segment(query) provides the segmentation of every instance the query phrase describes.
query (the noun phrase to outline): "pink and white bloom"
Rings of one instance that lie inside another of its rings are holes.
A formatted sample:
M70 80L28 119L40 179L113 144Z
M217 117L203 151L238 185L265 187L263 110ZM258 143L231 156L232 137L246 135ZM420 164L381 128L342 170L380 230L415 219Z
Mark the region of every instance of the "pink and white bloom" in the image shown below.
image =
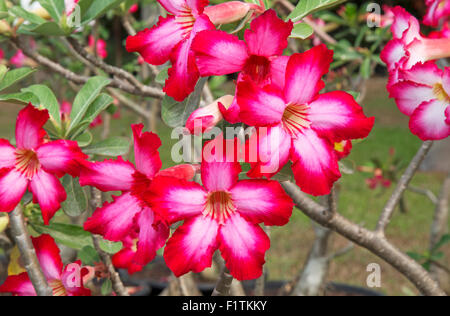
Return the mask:
M449 115L450 107L450 68L446 68L444 71L438 68L434 62L428 62L424 64L420 63L416 65L409 70L400 70L399 75L400 82L394 85L390 91L390 96L394 98L401 112L411 117L409 127L413 133L423 140L438 140L446 138L450 135Z
M161 141L156 134L148 132L142 132L144 124L132 125L134 140L134 149L136 165L124 160L120 157L115 160L106 160L102 162L89 162L82 170L80 176L80 185L85 186L93 186L104 192L111 191L122 191L122 195L113 197L113 203L106 202L102 207L97 209L84 225L85 230L101 235L106 239L112 241L123 241L130 237L137 238L136 250L133 259L134 264L144 266L156 256L156 251L162 247L169 235L169 229L166 223L160 217L145 201L144 196L156 174L168 174L172 175L175 171L169 169L160 171L162 164L159 156L158 149L161 145ZM194 166L184 165L178 168L188 169L177 172L183 177L188 176L193 177L196 170Z
M66 193L58 178L66 174L77 176L81 165L87 156L82 153L75 141L64 140L48 141L44 140L46 133L43 127L49 118L48 110L39 110L30 104L19 112L16 125L16 149L11 145L8 140L0 139L0 212L10 212L17 206L27 189L32 193L34 202L39 204L42 211L43 220L46 225L60 207L60 203L66 199Z
M442 27L441 29L437 31L433 31L428 34L428 38L450 38L450 22L446 22Z
M42 235L36 238L32 238L32 242L36 252L36 254L44 275L47 280L48 284L53 290L53 296L91 296L91 291L83 286L83 277L88 273L87 269L82 268L80 260L64 267L61 258L59 249L52 237L48 235ZM28 272L24 272L18 275L10 275L0 287L0 293L11 293L18 296L35 296L37 295L27 273Z
M97 56L98 56L103 59L107 58L108 54L106 47L107 45L105 40L101 39L97 39L97 41L91 34L88 38L88 44L89 50L93 51L91 52L96 52Z
M238 83L237 92L237 99L241 108L240 117L245 124L256 127L257 131L251 137L248 143L250 153L257 150L257 163L250 161L252 169L247 174L252 177L270 177L277 173L290 159L293 163L292 167L297 184L304 192L314 195L322 195L329 194L332 184L341 177L334 147L334 143L341 140L348 140L367 137L373 127L374 119L365 116L361 107L350 94L340 91L318 94L325 87L321 77L328 72L333 52L321 44L302 54L295 54L290 57L286 70L284 87L280 89L274 86L258 86L250 80Z
M164 89L165 93L178 101L184 100L194 89L199 77L194 54L191 48L192 41L196 34L201 31L215 28L207 16L203 13L204 9L208 2L203 0L157 0L169 13L166 17L160 17L159 22L150 29L146 29L137 33L135 36L128 36L126 43L126 48L128 52L138 52L148 64L161 65L170 60L172 65L168 72L169 76L165 83Z
M426 4L428 8L425 16L423 20L423 24L434 27L438 27L441 23L446 21L450 16L450 1L446 0L426 0Z
M215 25L222 25L232 23L238 21L242 19L252 10L253 14L252 18L256 17L264 12L264 7L253 3L249 3L240 1L230 1L211 6L209 6L204 9L204 13L208 16L211 22Z
M17 50L15 54L11 57L9 62L16 67L19 68L24 66L26 61L26 56L24 55L22 50Z
M238 280L248 280L260 277L265 259L265 253L270 247L270 240L259 224L282 226L289 222L293 207L293 202L278 182L270 180L238 180L241 169L239 162L230 162L213 153L214 157L208 160L204 159L201 165L201 174L203 186L196 183L169 177L157 177L152 184L151 204L171 224L180 221L185 221L175 232L166 244L164 256L167 265L177 277L192 271L198 273L211 266L213 253L219 249L231 274Z

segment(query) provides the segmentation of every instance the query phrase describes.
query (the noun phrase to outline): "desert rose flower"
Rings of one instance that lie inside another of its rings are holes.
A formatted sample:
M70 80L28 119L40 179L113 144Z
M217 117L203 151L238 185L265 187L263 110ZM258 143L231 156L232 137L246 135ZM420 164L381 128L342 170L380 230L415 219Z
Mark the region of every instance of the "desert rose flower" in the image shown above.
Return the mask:
M128 36L126 43L126 48L128 52L138 52L148 64L161 65L170 60L172 65L168 72L168 78L165 83L164 89L165 93L178 101L184 100L194 89L198 79L199 75L195 61L194 54L191 48L192 41L196 34L201 31L215 28L207 16L203 13L204 9L208 2L199 0L191 1L183 0L179 1L173 0L157 0L169 13L166 17L160 17L159 22L150 29L146 29L137 33L135 36Z
M10 212L16 207L27 189L32 193L34 202L39 204L42 211L43 220L46 225L60 207L60 203L66 199L66 192L57 177L67 174L74 176L79 174L80 165L87 157L79 148L75 141L63 140L49 141L43 140L47 132L42 128L49 118L48 110L39 110L30 104L19 112L16 125L16 149L6 139L0 139L0 212Z
M24 66L26 60L26 56L24 55L22 50L17 50L15 54L11 57L9 62L16 67L19 68Z
M53 296L91 296L91 291L83 286L83 277L88 273L87 269L81 268L81 262L78 261L64 267L61 258L59 249L52 237L48 235L42 235L36 238L32 238L32 242L36 252L36 254L44 275L47 280L48 284L53 290ZM35 296L37 295L27 273L28 272L24 272L18 275L10 275L0 287L0 293L11 293L18 296Z
M135 4L131 5L128 11L131 14L133 14L137 12L139 8L138 4Z
M446 0L426 0L426 4L428 8L425 16L423 20L423 24L435 27L439 26L440 23L446 20L450 17L450 1Z
M238 280L247 280L261 277L265 254L270 247L270 240L259 224L283 226L288 222L292 213L293 205L291 198L287 196L278 182L270 180L238 180L241 169L239 162L232 161L220 155L217 146L211 156L207 160L204 152L201 168L201 175L203 186L194 182L190 182L169 177L156 177L152 185L152 195L151 200L152 206L171 223L185 221L175 232L166 244L164 255L165 260L168 266L177 277L192 271L198 273L211 266L213 253L219 249L231 274Z
M208 16L211 22L215 25L220 25L232 23L240 20L244 18L249 12L251 10L253 11L253 15L256 16L264 12L263 3L261 6L257 4L238 1L230 1L211 6L209 6L204 9L204 13Z
M437 31L433 31L429 33L428 38L450 38L450 22L446 22L441 29L442 30Z
M428 62L424 64L419 63L409 70L400 70L399 77L401 81L392 87L389 95L394 98L401 112L410 117L410 128L413 133L423 140L438 140L446 138L450 135L449 115L450 107L450 68L446 68L444 71L438 68L434 62Z
M120 157L116 160L106 160L102 162L89 162L82 170L80 176L80 185L85 186L93 186L104 192L111 191L123 191L120 196L113 197L114 201L105 203L102 207L97 209L84 225L85 230L101 235L106 239L113 241L121 241L131 237L135 238L135 233L137 240L135 255L132 262L143 267L156 256L156 251L163 246L169 235L169 229L166 223L152 209L145 201L143 197L153 178L158 174L171 174L177 173L184 177L192 178L195 174L195 167L188 165L179 166L180 170L175 171L170 169L160 170L162 164L157 150L161 145L161 141L155 133L143 132L143 124L132 125L134 140L134 149L136 166Z
M325 45L319 45L302 54L295 54L290 57L286 70L284 88L269 86L260 87L251 81L245 81L238 83L237 92L237 100L241 108L240 117L245 124L257 127L257 132L252 135L249 141L249 151L256 150L258 154L257 162L251 162L252 169L247 174L252 177L273 176L290 160L294 161L292 167L297 184L304 192L315 195L324 195L329 193L333 183L341 177L333 144L337 141L363 138L367 136L373 127L374 118L367 118L352 96L344 92L340 91L318 94L324 87L324 83L320 78L327 73L332 60L332 51L327 49Z
M106 41L102 39L97 39L97 43L95 43L96 41L95 39L91 34L88 39L88 44L89 48L93 53L94 51L94 46L96 46L95 51L99 57L103 59L107 58L108 54L107 50L106 49Z

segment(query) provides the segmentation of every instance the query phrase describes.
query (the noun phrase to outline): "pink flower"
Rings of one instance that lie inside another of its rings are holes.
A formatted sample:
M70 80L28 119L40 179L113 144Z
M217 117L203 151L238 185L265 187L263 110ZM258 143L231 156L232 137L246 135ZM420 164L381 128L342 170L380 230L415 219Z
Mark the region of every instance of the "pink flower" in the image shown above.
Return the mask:
M10 59L10 63L16 67L19 68L24 66L26 59L25 55L23 54L22 50L17 50L15 55L13 55Z
M440 31L434 31L429 33L428 38L450 38L450 22L446 22L448 23L445 23Z
M424 64L420 63L416 65L409 70L399 70L399 76L400 82L394 85L390 91L390 96L395 98L398 107L404 114L410 116L410 128L413 133L423 140L438 140L446 138L450 135L450 126L448 122L448 115L450 107L450 68L447 68L443 71L437 67L434 62L428 62Z
M423 24L431 26L436 27L441 23L450 17L450 1L446 0L426 0L426 4L428 8L427 12L423 20Z
M70 116L72 108L72 104L71 103L67 101L63 101L60 106L60 108L61 120L64 122L69 122L70 120Z
M248 14L250 10L254 10L253 17L257 16L264 12L264 8L261 6L252 3L248 3L239 1L230 1L211 6L209 6L204 9L204 13L208 16L211 22L215 25L220 25L232 23L238 21L242 19Z
M334 148L336 155L339 160L346 158L351 152L352 148L352 142L349 140L342 140L342 141L334 143Z
M0 47L0 61L4 59L4 52Z
M170 13L166 18L160 17L159 22L150 29L146 29L133 36L128 37L126 43L126 48L128 52L138 52L144 59L147 62L154 65L160 65L166 63L169 59L173 65L168 72L169 76L165 83L164 90L166 94L178 101L184 100L194 89L199 76L193 52L191 48L192 41L196 34L201 31L215 28L203 11L208 2L204 0L183 0L179 1L175 0L158 0L161 5Z
M44 141L45 130L42 128L49 118L48 110L39 110L30 104L19 112L16 127L16 149L5 139L0 139L0 212L10 212L16 207L27 189L32 193L34 202L40 205L44 222L46 225L60 207L60 203L66 199L66 192L56 176L61 176L67 173L76 177L79 173L80 165L87 156L82 153L75 141L64 140Z
M77 3L80 1L78 0L65 0L65 11L67 16L70 16L75 8Z
M203 186L196 183L169 177L157 177L152 184L152 193L151 202L154 208L166 218L170 224L180 221L185 221L175 232L167 243L164 253L165 262L177 277L192 271L198 273L211 266L213 253L219 249L233 277L239 280L255 279L261 276L265 253L270 247L270 240L258 224L282 226L289 222L293 207L293 202L286 194L278 182L269 180L238 180L241 169L239 162L227 162L226 158L219 154L220 150L216 146L211 158L207 159L204 150L204 159L201 165L201 174Z
M94 47L96 43L96 52L99 57L103 59L107 58L108 54L107 50L106 49L106 41L102 39L97 39L97 43L94 42L96 41L95 39L91 34L88 39L88 43L89 47L92 51L94 51Z
M106 160L102 162L89 163L81 170L80 181L81 186L91 185L102 191L123 191L120 196L113 197L114 201L105 203L102 207L97 209L84 225L85 230L98 234L111 241L122 241L132 237L138 239L135 254L133 258L133 263L142 267L152 260L156 255L156 251L163 246L169 234L169 229L165 222L153 210L145 201L143 196L156 174L173 174L173 170L160 170L162 164L157 150L162 145L158 135L148 132L142 133L143 124L132 125L134 137L134 147L136 166L124 160L120 157L116 160ZM178 166L188 171L179 170L178 174L184 177L193 177L195 173L195 167L188 165Z
M103 124L103 119L101 115L99 115L90 123L89 127L92 128L94 128Z
M32 242L36 252L43 273L49 285L53 290L53 296L91 296L91 291L83 286L83 278L87 273L86 269L80 267L82 262L78 261L64 267L61 258L59 249L52 237L48 235L42 235L36 238L32 238ZM10 275L0 287L0 293L11 293L20 296L36 296L35 290L26 271L18 275Z
M131 6L128 11L130 14L133 14L137 12L139 8L138 4L135 4L131 5Z
M366 137L372 129L374 118L367 118L352 96L344 92L340 91L318 94L325 87L321 77L328 72L329 66L332 61L332 51L327 49L325 45L319 45L302 54L295 54L289 58L286 70L284 87L281 89L275 86L258 86L251 81L245 81L238 83L237 92L237 100L241 108L240 117L245 124L257 127L257 132L252 135L248 143L250 155L255 149L257 153L257 163L250 161L252 169L247 174L252 177L273 176L290 160L294 161L292 167L297 184L304 192L315 195L324 195L329 193L332 185L340 176L334 145L336 141L353 139Z

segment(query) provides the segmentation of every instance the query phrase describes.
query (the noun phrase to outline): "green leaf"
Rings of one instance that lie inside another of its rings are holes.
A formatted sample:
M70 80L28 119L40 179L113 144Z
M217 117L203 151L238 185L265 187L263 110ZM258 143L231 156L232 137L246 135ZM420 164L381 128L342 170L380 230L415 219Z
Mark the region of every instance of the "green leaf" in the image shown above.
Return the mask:
M88 80L85 85L81 88L74 101L70 118L71 118L71 122L68 133L81 122L83 118L88 110L90 105L94 102L100 93L102 89L110 83L110 79L100 76L96 76L98 77L93 77Z
M93 1L93 2L87 11L82 18L82 19L81 23L84 24L88 23L104 14L107 11L119 5L123 0L104 0L100 1L96 0L98 1Z
M19 33L23 33L26 34L31 32L32 33L49 36L64 36L69 34L63 30L58 23L57 23L53 21L49 21L38 25L34 24L26 25L22 25L19 29Z
M122 248L123 247L122 242L114 242L103 239L102 238L99 242L99 245L100 249L109 254L114 254L120 251Z
M364 59L360 69L360 73L363 78L365 79L369 79L371 75L371 59L372 58L368 57Z
M322 10L328 9L335 6L345 2L348 0L300 0L295 8L287 18L293 20L291 21L296 22L313 13Z
M37 15L18 6L15 6L11 8L10 7L9 12L13 14L14 16L22 18L34 24L38 25L47 22L46 20Z
M83 265L89 265L93 266L96 262L100 262L100 258L98 254L95 249L91 246L84 246L78 253L77 259L79 259L82 261Z
M2 81L6 74L9 70L8 67L7 67L4 65L0 65L0 82Z
M38 104L39 100L34 94L29 92L24 92L26 93L20 92L22 93L17 93L0 95L0 101L7 101L11 103L16 103L21 105L30 103L34 104Z
M157 75L155 79L156 82L160 84L164 85L166 80L168 77L168 67L162 69Z
M59 223L52 223L47 226L42 223L30 222L33 229L37 232L41 234L49 234L54 238L56 242L77 250L81 250L86 246L93 246L92 237L90 233L85 231L82 227L74 225Z
M450 243L450 234L444 234L441 239L436 244L433 248L432 252L434 253L435 252L441 248L443 246L448 243Z
M79 135L73 140L77 141L78 144L81 148L89 146L92 142L93 138L92 133L87 130L86 130L81 134Z
M161 114L163 120L168 126L173 128L177 127L184 126L191 113L196 110L199 106L203 88L207 80L207 77L200 79L197 84L193 93L190 94L183 102L179 102L168 96L165 96L162 101L162 105Z
M7 12L8 10L8 6L7 8L6 1L4 0L0 0L0 11L3 12Z
M57 126L61 126L60 107L58 101L56 97L50 88L45 85L38 84L27 87L20 90L23 92L29 92L34 94L39 100L39 104L33 104L38 107L40 106L47 109L53 121L57 122Z
M427 258L422 255L417 253L411 252L407 252L407 255L413 259L414 260L419 262Z
M88 209L88 202L87 197L85 191L81 187L79 183L78 179L74 178L69 175L65 175L62 180L62 184L65 189L67 195L67 199L61 204L61 208L63 209L64 213L71 217L76 217L80 215Z
M0 85L0 91L1 91L24 79L32 73L36 71L35 69L30 68L26 67L22 67L22 68L15 69L7 72L3 79L1 80Z
M112 283L110 279L106 279L103 283L101 287L101 295L104 296L109 296L112 292Z
M38 0L42 7L46 9L46 10L55 21L58 22L61 20L62 14L65 10L65 4L64 0Z
M125 155L129 150L130 144L128 139L120 137L114 137L107 139L91 145L83 149L83 152L87 154L93 154L105 156L109 156L113 157L116 156Z
M306 39L311 36L314 32L314 31L312 28L312 27L305 23L299 23L295 25L291 33L290 37L293 38L298 38L303 40Z

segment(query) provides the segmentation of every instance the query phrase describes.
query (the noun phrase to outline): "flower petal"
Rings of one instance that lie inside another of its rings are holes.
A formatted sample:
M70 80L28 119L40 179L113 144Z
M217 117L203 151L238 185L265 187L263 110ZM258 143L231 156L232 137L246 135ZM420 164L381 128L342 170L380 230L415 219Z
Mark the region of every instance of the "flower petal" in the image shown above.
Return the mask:
M244 36L248 46L250 54L268 57L281 55L288 44L287 40L291 33L293 26L292 21L285 22L279 18L274 10L270 9L252 21L250 25L250 29L246 30Z
M219 109L219 103L220 103L227 108L231 105L235 97L231 95L226 95L205 106L199 108L192 113L189 117L186 123L186 127L190 132L192 134L198 135L205 132L210 130L220 122L223 118L221 111Z
M446 67L444 72L442 80L442 82L444 90L449 97L450 95L450 68L448 67Z
M281 90L284 88L285 84L285 76L286 72L287 64L289 60L289 56L279 56L271 61L270 67L271 81L272 85L276 86L277 87Z
M237 102L240 108L240 119L246 124L252 126L266 126L275 125L280 123L286 106L286 102L283 98L281 91L274 87L267 85L264 87L257 86L252 80L248 79L238 83L237 89Z
M136 169L140 172L146 175L150 179L154 177L156 173L161 169L162 163L157 149L161 146L161 141L159 137L155 134L150 132L146 132L142 133L144 125L142 124L133 124L132 127L134 138L134 146Z
M218 246L217 238L219 227L218 222L210 217L197 216L186 221L182 226L177 229L166 245L164 253L164 258L168 266L177 277L192 271L198 273L202 271L206 268L212 266L212 257Z
M15 156L15 148L10 144L8 140L4 139L0 139L0 169L5 168L10 168L14 166L16 157Z
M172 223L198 215L203 212L206 201L206 193L200 185L194 182L190 182L171 177L157 176L151 184L148 197L146 199L155 211L170 223Z
M16 142L17 148L34 149L40 144L42 139L43 127L49 118L48 110L40 110L36 108L30 103L30 104L19 112L16 124Z
M440 140L450 136L450 125L446 123L446 116L445 114L448 104L437 100L431 100L423 103L415 110L411 117L409 126L413 134L417 135L421 140Z
M24 175L15 169L4 169L0 171L0 212L8 212L13 211L20 201L26 190L28 185L29 181Z
M129 193L125 193L120 196L113 196L113 203L106 202L101 208L97 208L91 217L87 219L84 225L84 229L93 233L102 235L105 239L113 241L119 241L127 236L133 225L135 216L143 210L141 203L137 198Z
M162 170L160 170L156 176L174 177L178 179L189 181L192 180L197 173L200 169L200 165L186 164L181 164Z
M408 29L410 21L410 19L412 16L411 14L407 12L404 8L400 6L397 6L392 9L395 17L394 22L391 27L391 30L393 34L394 38L398 39L402 38L404 32Z
M214 26L205 15L201 15L196 20L189 37L178 44L173 51L170 58L172 66L168 71L168 78L165 83L164 90L171 97L180 102L184 100L190 93L194 91L197 81L199 77L199 73L195 61L195 56L194 52L191 48L192 42L197 33L203 31L203 30L214 29Z
M80 175L81 162L89 157L82 152L78 146L77 142L68 140L57 140L40 145L36 151L40 163L47 172L54 173L61 176L67 173L75 177Z
M246 143L246 154L247 152L246 162L250 162L251 170L246 174L250 177L255 178L267 177L270 178L281 170L288 161L291 147L291 136L287 134L281 124L267 128L258 128Z
M196 63L201 76L223 75L238 72L242 70L248 57L246 42L240 40L237 36L231 35L223 31L209 30L198 33L193 42L192 48L195 52L196 58Z
M306 129L302 134L298 134L296 139L293 140L293 147L291 153L291 159L293 163L292 167L296 182L303 192L316 196L329 194L333 183L339 179L341 175L338 167L337 158L332 145L328 140L321 138L312 129Z
M262 228L255 224L248 222L239 214L235 212L224 225L220 227L219 236L219 247L227 267L234 278L241 281L255 279L262 275L262 269L265 262L265 253L270 247L270 241Z
M391 97L395 98L398 107L402 113L406 115L411 116L415 110L422 102L429 101L436 98L432 87L422 84L415 83L410 81L403 81L398 83L391 87L390 92Z
M34 287L29 278L27 271L17 275L8 276L4 283L0 287L0 293L12 293L13 295L24 296L37 296Z
M448 106L447 107L445 111L446 121L445 121L449 126L450 124L450 105Z
M438 68L435 62L428 62L422 63L417 64L410 69L406 70L399 70L399 79L412 82L430 86L433 86L438 83L441 83L443 74L442 70Z
M185 31L181 23L177 23L175 16L170 15L166 17L160 17L158 23L150 29L146 29L137 33L136 35L127 37L126 48L128 52L138 52L144 59L148 63L155 65L161 65L168 61L173 50L184 38Z
M139 265L133 262L135 255L135 251L134 251L130 248L126 247L128 248L124 248L117 253L112 256L112 262L115 267L119 269L127 269L129 274L131 275L142 270L144 267L143 265Z
M333 51L327 49L325 45L322 44L311 49L301 54L295 54L290 57L286 71L285 100L289 103L300 105L310 102L324 86L324 82L320 78L327 73L333 57Z
M266 225L275 225L282 226L287 224L292 214L294 204L292 200L284 191L279 182L270 180L242 180L237 183L230 191L232 195L233 203L239 213L248 220L256 224L263 223Z
M401 60L406 56L406 51L404 43L399 39L395 39L388 42L383 49L380 55L381 60L387 65L389 71L391 71L395 69L398 65Z
M327 135L334 140L352 139L363 138L367 137L372 129L374 122L374 118L369 118L365 116L361 107L350 94L342 91L326 93L321 95L314 101L310 105L308 112L308 118L311 122L311 128L322 135Z
M102 162L95 162L86 164L81 171L79 181L81 186L93 186L104 192L109 191L126 191L131 190L134 180L133 175L135 172L135 168L129 161L125 161L120 157L116 160L106 160Z
M60 208L61 202L65 201L67 196L63 186L57 178L53 175L41 169L35 174L31 180L29 187L30 190L33 194L33 201L38 203L42 211L43 220L45 225L48 225L50 220L53 216Z
M47 280L61 280L61 276L63 271L63 265L60 254L60 251L53 238L49 235L44 234L36 238L32 238L32 242L43 273Z
M168 226L164 223L157 219L154 213L151 209L146 207L137 216L136 222L139 228L139 239L137 243L137 250L135 258L133 262L139 265L145 265L154 259L159 249L163 247L169 236L170 231Z

